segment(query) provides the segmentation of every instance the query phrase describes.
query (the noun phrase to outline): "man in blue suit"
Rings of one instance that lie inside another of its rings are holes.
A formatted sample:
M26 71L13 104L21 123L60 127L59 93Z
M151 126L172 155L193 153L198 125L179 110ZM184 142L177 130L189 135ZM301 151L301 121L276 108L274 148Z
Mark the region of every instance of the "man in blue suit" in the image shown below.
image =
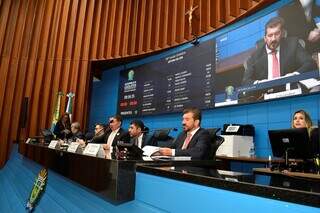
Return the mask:
M194 159L208 159L210 151L210 137L208 131L200 127L201 121L201 113L199 109L195 108L188 108L183 111L183 118L182 123L183 127L183 131L177 138L173 143L171 147L167 148L160 148L160 154L170 156L190 156Z

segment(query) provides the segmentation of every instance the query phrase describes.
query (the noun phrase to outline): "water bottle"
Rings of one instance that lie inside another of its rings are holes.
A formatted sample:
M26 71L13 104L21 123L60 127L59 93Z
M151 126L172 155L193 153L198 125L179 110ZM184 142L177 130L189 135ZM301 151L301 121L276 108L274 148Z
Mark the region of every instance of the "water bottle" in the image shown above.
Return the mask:
M268 157L268 163L267 168L273 169L272 168L272 159L270 154Z
M255 151L254 146L252 146L249 151L249 156L252 158L256 157L255 156Z

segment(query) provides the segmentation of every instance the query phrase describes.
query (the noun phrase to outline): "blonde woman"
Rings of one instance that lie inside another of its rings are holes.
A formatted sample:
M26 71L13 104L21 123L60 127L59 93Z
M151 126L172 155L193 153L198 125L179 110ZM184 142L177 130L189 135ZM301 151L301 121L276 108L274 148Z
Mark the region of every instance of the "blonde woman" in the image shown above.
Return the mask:
M302 110L299 110L295 112L292 118L291 127L294 128L307 128L309 135L310 136L312 128L312 121L310 116L306 111Z

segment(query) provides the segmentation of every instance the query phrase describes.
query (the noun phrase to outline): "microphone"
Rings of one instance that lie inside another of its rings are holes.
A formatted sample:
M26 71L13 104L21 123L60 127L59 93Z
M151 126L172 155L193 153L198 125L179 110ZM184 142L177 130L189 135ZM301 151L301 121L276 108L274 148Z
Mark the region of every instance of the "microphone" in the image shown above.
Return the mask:
M149 133L150 128L149 130L149 128L145 126L143 130L142 129L142 133Z

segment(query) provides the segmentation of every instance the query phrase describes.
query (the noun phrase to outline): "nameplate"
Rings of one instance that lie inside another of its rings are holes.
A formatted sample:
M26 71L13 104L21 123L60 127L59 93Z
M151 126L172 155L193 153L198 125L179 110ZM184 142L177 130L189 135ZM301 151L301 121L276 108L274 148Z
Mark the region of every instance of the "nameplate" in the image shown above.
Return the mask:
M223 106L231 105L238 104L238 100L230 100L232 101L219 102L215 103L215 105L216 107Z
M52 149L56 149L58 145L58 140L52 140L49 145L48 148Z
M274 93L268 94L264 94L264 100L266 100L285 97L291 96L298 95L302 94L302 92L301 88L297 88L299 89L296 89L285 91Z
M80 144L76 142L72 142L69 146L67 150L67 151L72 153L76 153L78 149Z
M96 157L100 149L101 145L102 144L89 143L86 147L84 151L83 152L84 155L87 155Z
M237 133L240 127L239 125L230 125L226 128L226 132L235 133Z
M28 144L31 142L31 138L28 138L25 143Z

